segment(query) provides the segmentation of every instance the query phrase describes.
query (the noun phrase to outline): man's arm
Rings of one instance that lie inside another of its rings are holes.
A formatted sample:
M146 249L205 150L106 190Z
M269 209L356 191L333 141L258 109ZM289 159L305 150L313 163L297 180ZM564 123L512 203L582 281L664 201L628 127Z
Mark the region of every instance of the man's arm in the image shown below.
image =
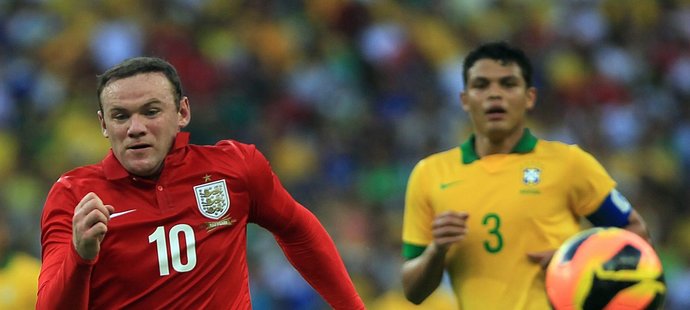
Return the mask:
M639 213L635 210L624 196L614 188L605 198L595 212L586 217L593 225L603 227L619 227L634 232L646 240L651 243L651 239L644 220Z
M644 220L636 210L632 208L627 200L614 189L611 194L607 196L599 208L592 214L587 217L592 224L599 227L619 227L630 231L640 236L652 245L651 238ZM556 249L547 251L527 253L529 259L533 262L539 264L542 268L546 269Z
M650 236L646 227L646 225L642 217L633 209L628 218L628 224L622 228L630 231L635 233L643 238L648 242L652 244ZM544 269L546 269L556 251L557 250L546 250L548 251L537 252L533 252L527 253L528 257L531 261L540 265Z
M225 141L222 146L231 146L231 151L239 151L247 162L248 186L254 200L249 215L249 221L258 224L272 233L289 261L308 283L335 309L364 309L364 304L356 291L342 260L333 241L319 221L311 212L295 201L282 185L265 158L254 146L243 145Z
M628 230L637 234L646 240L651 244L651 237L648 231L646 223L639 213L633 209L629 216L627 225L622 228Z
M364 304L357 293L334 243L324 228L313 214L303 207L298 205L288 226L273 234L289 261L310 285L320 293L333 309L364 309Z
M89 296L89 283L94 262L81 259L78 254L70 244L55 244L44 248L42 268L39 277L39 287L37 299L36 309L87 309Z
M43 216L42 231L43 259L41 272L39 276L39 288L36 309L84 309L88 308L89 292L89 283L92 270L97 258L101 243L107 230L107 223L113 207L104 205L96 194L89 193L78 203L71 218L69 213L62 209L58 208L47 207ZM56 194L55 187L48 199L48 204L58 205L68 203L70 199L63 199L64 195ZM71 230L68 224L68 220L73 225Z
M402 280L405 297L411 302L417 305L421 304L439 285L442 279L443 273L445 269L445 255L447 251L439 248L435 243L430 244L421 255L413 259L405 261L402 267Z
M437 216L432 223L432 229L434 240L424 251L421 255L405 262L402 267L402 279L404 292L407 299L415 304L420 304L440 285L445 267L445 257L447 252L452 245L462 240L466 234L467 230L466 225L468 214L464 212L446 212Z

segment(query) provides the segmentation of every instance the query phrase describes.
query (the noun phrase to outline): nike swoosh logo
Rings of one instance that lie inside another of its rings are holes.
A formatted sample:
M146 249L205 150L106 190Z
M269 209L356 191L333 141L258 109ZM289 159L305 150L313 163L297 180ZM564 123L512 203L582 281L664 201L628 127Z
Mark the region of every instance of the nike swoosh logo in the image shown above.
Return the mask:
M110 219L111 219L136 211L138 209L132 209L130 210L119 212L114 213L110 215Z
M457 180L453 181L445 183L441 183L440 185L440 189L443 190L444 190L450 187L458 184L464 182L464 180Z

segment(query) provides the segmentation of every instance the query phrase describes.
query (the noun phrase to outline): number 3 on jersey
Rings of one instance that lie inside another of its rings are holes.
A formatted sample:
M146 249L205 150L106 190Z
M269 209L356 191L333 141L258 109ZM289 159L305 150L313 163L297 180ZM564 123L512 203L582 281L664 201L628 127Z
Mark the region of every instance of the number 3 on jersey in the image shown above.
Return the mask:
M482 224L488 228L488 232L491 236L491 240L485 240L483 243L485 250L491 253L496 253L500 251L503 246L503 238L499 230L501 223L499 215L495 213L489 213L484 216L482 220Z
M155 242L157 251L159 270L160 276L165 276L170 274L169 268L170 266L169 262L172 261L172 266L175 271L180 272L187 272L192 270L196 265L195 235L191 226L186 224L178 224L169 229L167 240L164 226L158 226L154 232L149 237L149 243ZM179 239L181 233L185 241L187 262L182 264L181 253L181 249ZM168 248L169 246L171 260L168 259Z

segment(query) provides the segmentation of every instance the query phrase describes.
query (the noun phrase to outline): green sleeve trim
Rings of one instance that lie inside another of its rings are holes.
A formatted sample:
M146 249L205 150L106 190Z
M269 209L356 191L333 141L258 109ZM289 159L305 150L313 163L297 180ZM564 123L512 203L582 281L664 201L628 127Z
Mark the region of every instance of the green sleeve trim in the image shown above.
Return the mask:
M426 248L426 246L420 246L407 243L403 243L402 250L402 254L403 258L407 259L407 260L415 258L419 256L423 253Z

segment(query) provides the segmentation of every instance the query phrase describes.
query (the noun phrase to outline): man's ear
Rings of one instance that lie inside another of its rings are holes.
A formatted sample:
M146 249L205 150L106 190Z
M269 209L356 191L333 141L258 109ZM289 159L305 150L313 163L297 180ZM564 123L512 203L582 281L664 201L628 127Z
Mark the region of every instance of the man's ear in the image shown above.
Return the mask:
M526 106L527 110L532 110L536 104L537 96L537 91L535 87L529 87L527 90L526 94L527 98L527 104Z
M103 136L106 138L108 138L109 137L102 111L103 110L99 110L97 113L99 121L102 131Z
M469 111L469 108L467 104L466 103L467 101L465 100L467 96L466 92L464 91L462 91L459 96L461 107L465 112Z
M180 101L180 106L178 112L178 124L179 128L183 128L187 126L189 124L191 120L191 112L190 105L188 97L184 96Z

